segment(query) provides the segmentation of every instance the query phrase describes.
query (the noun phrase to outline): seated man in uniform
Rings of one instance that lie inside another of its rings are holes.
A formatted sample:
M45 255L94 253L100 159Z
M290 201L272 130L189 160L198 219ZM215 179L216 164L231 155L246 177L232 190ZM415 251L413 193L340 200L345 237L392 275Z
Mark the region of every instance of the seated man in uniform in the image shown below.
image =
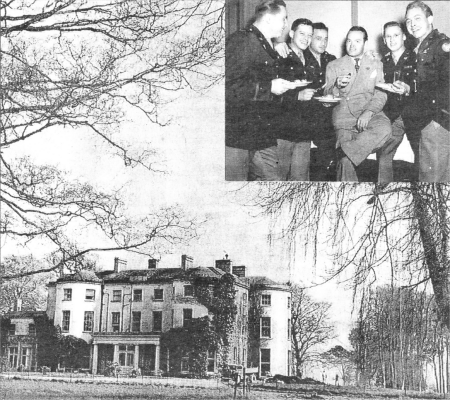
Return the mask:
M375 89L376 84L384 82L382 65L380 61L364 54L365 44L368 38L366 30L362 27L354 26L348 32L346 42L346 49L347 55L329 63L327 67L325 94L337 96L343 98L333 110L333 123L337 138L338 157L337 178L341 181L358 181L357 168L370 154L375 152L383 146L391 135L391 125L389 120L382 111L387 99L386 93Z
M377 157L379 165L378 176L378 182L383 183L394 182L393 163L393 159L397 150L403 139L405 132L405 127L402 115L405 105L411 93L411 88L414 84L416 66L415 55L413 51L405 49L405 44L406 36L399 22L392 21L385 24L383 30L384 42L390 51L382 58L384 77L385 82L394 83L391 87L392 91L387 92L388 98L383 110L387 117L391 120L392 126L392 135L384 145L377 153ZM417 136L413 135L414 129L408 128L407 135L415 156L418 157L418 143ZM395 78L393 74L398 74Z
M310 86L317 89L316 95L321 96L323 93L323 89L325 82L326 68L329 63L337 58L333 55L328 53L326 50L328 43L328 27L321 22L313 23L313 35L309 46L304 53L306 65L306 77L314 83ZM314 163L317 169L314 174L315 179L321 181L336 181L335 146L336 141L333 129L326 129L317 132L312 141L317 148L315 153L316 159Z

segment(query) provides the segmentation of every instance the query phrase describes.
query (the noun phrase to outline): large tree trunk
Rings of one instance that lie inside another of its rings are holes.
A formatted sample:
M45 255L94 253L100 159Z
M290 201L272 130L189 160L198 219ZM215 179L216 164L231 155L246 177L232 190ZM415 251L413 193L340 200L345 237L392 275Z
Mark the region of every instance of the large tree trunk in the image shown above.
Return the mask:
M424 250L425 259L431 280L436 301L439 319L444 326L450 329L450 268L448 252L448 231L447 202L439 184L426 184L412 183L412 192L415 216L419 224L420 234Z

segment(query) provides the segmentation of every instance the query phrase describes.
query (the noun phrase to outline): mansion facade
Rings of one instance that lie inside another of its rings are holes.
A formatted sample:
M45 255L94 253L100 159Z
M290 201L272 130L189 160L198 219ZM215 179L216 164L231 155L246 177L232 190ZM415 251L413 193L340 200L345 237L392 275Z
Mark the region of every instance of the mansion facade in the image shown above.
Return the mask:
M110 363L117 363L121 368L140 369L144 375L176 374L181 375L190 373L187 354L172 354L161 338L169 331L189 327L192 321L205 317L214 318L206 303L198 297L197 285L208 287L220 286L225 275L231 278L236 313L225 353L227 358L221 363L258 367L261 374L291 374L290 302L290 291L287 286L278 284L264 277L247 277L245 266L233 266L230 259L216 260L214 267L193 267L193 259L183 254L180 268L158 268L156 260L149 260L145 268L128 269L125 261L115 258L113 270L97 272L85 271L64 275L48 285L47 316L60 329L61 335L71 335L84 340L91 346L91 355L88 367L94 374L104 373ZM205 367L207 373L217 373L219 366L218 355L213 351L207 350ZM249 314L254 315L252 307L258 307L258 321L249 321ZM249 336L255 336L255 329L259 340L249 340Z

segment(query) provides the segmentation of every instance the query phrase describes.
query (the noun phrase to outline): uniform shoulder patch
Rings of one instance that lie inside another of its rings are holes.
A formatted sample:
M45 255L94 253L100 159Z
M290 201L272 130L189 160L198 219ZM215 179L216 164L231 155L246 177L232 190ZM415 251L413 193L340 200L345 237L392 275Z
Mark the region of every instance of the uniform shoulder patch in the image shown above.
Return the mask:
M450 41L446 40L448 41L445 41L442 45L442 50L445 52L450 52Z

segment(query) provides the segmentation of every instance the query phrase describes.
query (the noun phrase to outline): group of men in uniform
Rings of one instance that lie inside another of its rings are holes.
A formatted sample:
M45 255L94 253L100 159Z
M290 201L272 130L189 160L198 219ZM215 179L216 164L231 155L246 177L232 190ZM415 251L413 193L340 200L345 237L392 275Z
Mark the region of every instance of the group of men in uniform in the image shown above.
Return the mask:
M274 45L286 27L287 19L286 6L283 0L265 0L257 6L254 18L248 28L232 34L226 42L226 180L309 180L310 150L312 140L316 146L317 165L316 180L359 181L359 165L372 153L376 153L378 162L378 182L385 183L394 181L393 159L406 131L415 158L413 180L432 182L450 182L449 83L449 39L432 27L433 17L431 9L421 1L413 1L406 8L406 26L413 44L409 46L406 34L398 21L384 24L383 39L389 51L381 60L365 49L368 35L364 27L354 26L349 31L345 41L346 55L338 59L327 53L328 29L323 23L315 23L303 18L294 21L289 32L288 44ZM341 100L333 107L327 107L312 98L321 95L337 97ZM311 82L306 88L299 85L299 79ZM392 83L386 91L382 86L386 82Z

